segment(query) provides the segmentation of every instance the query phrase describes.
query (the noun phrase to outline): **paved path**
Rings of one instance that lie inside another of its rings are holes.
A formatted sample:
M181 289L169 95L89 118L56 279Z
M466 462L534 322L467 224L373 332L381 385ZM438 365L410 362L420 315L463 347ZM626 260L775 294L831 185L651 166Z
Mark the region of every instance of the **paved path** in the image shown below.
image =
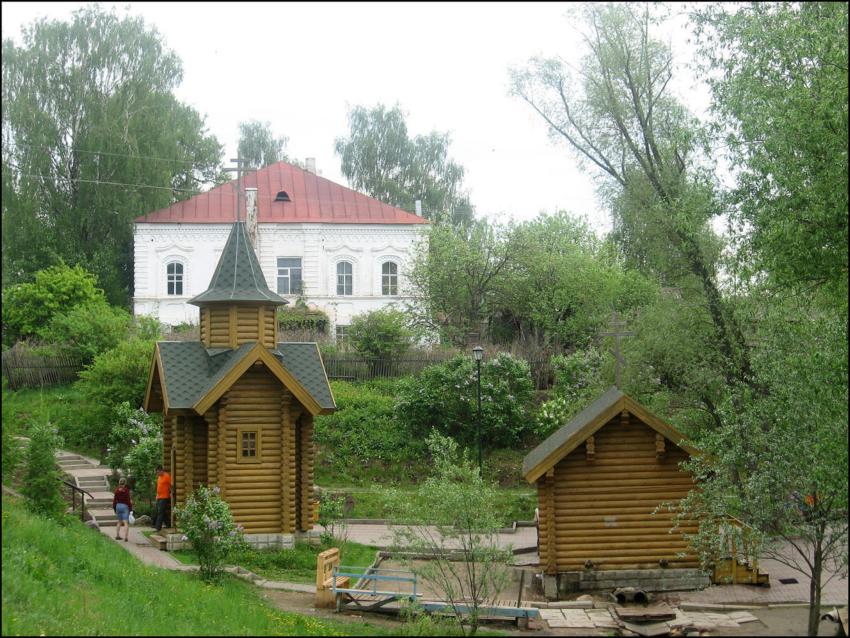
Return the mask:
M348 540L366 545L370 545L385 549L392 545L392 533L389 526L384 524L349 523L348 528ZM537 532L535 527L517 527L514 533L502 533L498 535L498 543L501 548L511 547L515 549L537 547Z

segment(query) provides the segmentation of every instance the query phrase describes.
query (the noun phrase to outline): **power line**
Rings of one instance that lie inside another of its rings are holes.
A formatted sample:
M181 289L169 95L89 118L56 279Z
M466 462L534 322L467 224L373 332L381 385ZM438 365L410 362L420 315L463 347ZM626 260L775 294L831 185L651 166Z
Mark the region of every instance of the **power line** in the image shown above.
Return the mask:
M71 181L91 183L98 185L108 185L128 187L146 188L200 194L204 191L200 191L193 189L184 189L173 187L166 187L143 184L133 184L123 183L101 180L91 180L83 178L59 178ZM25 173L20 173L21 176L40 179L49 180L57 179L56 177Z
M173 158L164 158L148 156L131 155L101 151L91 151L74 147L69 147L69 150L87 154L119 157L131 159L138 159L169 162L176 163L189 164L194 168L196 164L194 160L184 160ZM21 148L38 149L51 151L56 149L49 146L29 144L19 144L12 140L11 144L16 147Z

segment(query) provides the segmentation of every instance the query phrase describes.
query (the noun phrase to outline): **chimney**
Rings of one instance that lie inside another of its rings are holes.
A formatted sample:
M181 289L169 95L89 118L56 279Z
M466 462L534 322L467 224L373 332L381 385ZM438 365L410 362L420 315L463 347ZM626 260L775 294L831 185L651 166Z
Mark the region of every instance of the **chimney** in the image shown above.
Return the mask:
M316 159L311 157L307 157L305 161L305 170L311 173L316 174Z
M258 227L257 188L245 188L246 198L246 229L252 245L257 252L258 248Z
M416 215L421 217L422 215L422 204L421 200L416 199L418 200L415 200L415 211Z

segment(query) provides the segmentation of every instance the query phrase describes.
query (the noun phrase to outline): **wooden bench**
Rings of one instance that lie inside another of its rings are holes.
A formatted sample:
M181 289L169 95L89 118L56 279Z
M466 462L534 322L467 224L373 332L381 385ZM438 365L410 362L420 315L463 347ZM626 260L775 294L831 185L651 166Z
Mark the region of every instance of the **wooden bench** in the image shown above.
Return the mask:
M317 557L317 569L316 592L315 606L318 608L334 608L336 603L334 591L333 593L334 579L333 572L335 567L339 567L340 563L340 554L338 548L331 548L320 553ZM336 577L336 587L348 588L350 582L348 577Z

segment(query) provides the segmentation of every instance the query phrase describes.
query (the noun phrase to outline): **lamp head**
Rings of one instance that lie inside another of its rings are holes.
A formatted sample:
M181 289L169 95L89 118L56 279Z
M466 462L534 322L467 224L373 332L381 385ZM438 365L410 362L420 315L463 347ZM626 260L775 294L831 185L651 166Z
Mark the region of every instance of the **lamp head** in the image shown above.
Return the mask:
M479 346L477 346L472 349L474 359L477 361L481 361L483 359L484 351L483 347Z

